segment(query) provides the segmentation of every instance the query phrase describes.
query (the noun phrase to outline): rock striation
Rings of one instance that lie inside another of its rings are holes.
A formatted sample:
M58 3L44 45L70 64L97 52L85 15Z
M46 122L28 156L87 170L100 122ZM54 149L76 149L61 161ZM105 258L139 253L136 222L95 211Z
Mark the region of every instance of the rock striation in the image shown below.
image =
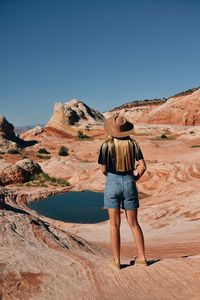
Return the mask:
M160 99L135 101L127 103L115 108L110 111L114 114L120 114L125 115L128 119L134 123L147 124L169 124L189 126L200 125L200 88L193 88L181 93L175 95L171 97L167 98ZM107 113L104 113L105 118Z
M184 94L180 96L173 97L168 99L165 103L149 112L142 121L149 123L158 124L170 124L187 125L192 126L196 125L200 125L200 88L189 94Z
M90 128L97 128L102 126L103 124L104 116L98 111L91 108L81 101L76 99L72 99L71 101L63 103L59 102L55 103L54 108L53 114L52 116L46 125L46 127L52 127L61 130L66 131L70 129L75 129L75 131L79 128L87 129Z

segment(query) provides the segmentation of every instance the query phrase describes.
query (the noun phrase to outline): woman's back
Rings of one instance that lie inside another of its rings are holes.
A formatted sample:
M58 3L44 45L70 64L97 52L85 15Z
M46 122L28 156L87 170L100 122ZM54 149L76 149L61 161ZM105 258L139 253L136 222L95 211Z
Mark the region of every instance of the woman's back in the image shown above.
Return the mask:
M109 135L108 137L102 145L100 149L100 152L98 162L99 163L107 166L107 171L117 174L126 174L135 169L135 160L143 159L143 155L140 148L138 143L134 140L128 136L129 137L121 138L116 138Z

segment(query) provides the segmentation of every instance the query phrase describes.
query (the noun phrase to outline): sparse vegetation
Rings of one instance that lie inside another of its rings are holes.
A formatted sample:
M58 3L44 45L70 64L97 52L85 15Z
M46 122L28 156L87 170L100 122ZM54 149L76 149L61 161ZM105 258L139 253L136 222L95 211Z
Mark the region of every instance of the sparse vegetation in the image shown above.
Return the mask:
M59 152L58 151L59 156L68 156L69 154L68 148L65 146L61 146Z
M47 151L46 148L42 147L44 148L41 148L37 151L35 155L37 158L46 159L50 159L51 158L50 154L51 153Z
M161 139L168 139L168 136L167 135L163 133L161 136Z
M200 87L196 87L198 88L191 88L182 92L176 94L172 97L170 98L181 96L192 94L192 93L200 88Z
M50 152L49 152L43 147L44 148L40 148L37 152L37 153L42 154L50 154Z
M79 130L77 135L77 139L80 140L91 140L92 138L92 136L90 136L83 134L83 132Z
M45 159L49 159L52 157L50 155L46 154L44 154L36 153L36 157L38 158Z
M172 140L176 139L176 136L172 135L167 135L163 133L164 134L162 134L159 136L153 137L151 140L155 141L154 140L156 141L163 140Z
M35 174L30 177L30 181L25 184L27 186L40 186L47 187L46 183L47 184L48 183L55 186L58 185L65 187L63 186L69 186L69 182L66 180L62 178L58 178L49 176L47 173L38 173L40 174Z
M126 103L114 108L110 110L112 112L116 110L123 109L129 109L133 107L137 107L147 105L160 105L166 102L168 98L163 98L159 99L155 98L156 99L146 99L136 100L129 102Z
M200 147L200 145L192 145L191 148L196 148Z

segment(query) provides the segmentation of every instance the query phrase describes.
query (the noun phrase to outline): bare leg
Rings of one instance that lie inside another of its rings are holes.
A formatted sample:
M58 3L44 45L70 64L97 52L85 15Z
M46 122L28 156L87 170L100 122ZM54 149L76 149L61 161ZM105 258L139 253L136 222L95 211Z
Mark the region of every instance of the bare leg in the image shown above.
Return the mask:
M137 251L137 258L140 260L144 260L146 259L145 255L145 251L144 238L142 230L138 222L137 217L138 209L134 209L136 210L129 210L125 211L126 216L127 220L132 232L136 243Z
M109 208L108 211L109 216L110 220L110 235L111 239L113 256L116 262L119 263L120 263L120 242L121 244L120 237L120 224L121 222L120 209L116 208Z

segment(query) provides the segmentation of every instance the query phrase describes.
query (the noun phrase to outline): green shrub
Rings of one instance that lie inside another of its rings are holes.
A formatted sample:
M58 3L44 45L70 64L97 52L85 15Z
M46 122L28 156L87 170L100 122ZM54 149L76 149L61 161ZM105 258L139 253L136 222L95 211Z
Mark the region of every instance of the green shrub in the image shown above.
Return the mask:
M77 134L77 139L79 140L83 140L88 139L86 140L90 139L88 140L92 139L92 137L87 135L83 134L83 132L79 130Z
M37 153L44 154L50 154L50 152L49 152L44 148L40 148L37 152Z
M7 153L12 154L19 154L20 153L18 149L9 149L7 152Z
M57 181L58 180L54 177L50 177L49 180L51 182L56 183Z
M176 136L172 135L167 136L166 134L162 134L161 136L157 136L150 139L154 141L165 140L172 140L176 139Z
M61 185L65 185L68 186L69 184L69 182L62 178L58 178L57 181L57 183Z
M68 148L64 146L61 146L59 151L58 154L60 156L68 156L69 154Z
M42 159L49 159L52 157L50 155L46 154L35 153L37 154L35 156Z
M168 136L167 135L163 133L161 136L161 139L168 139Z
M58 178L49 176L47 173L38 173L40 174L35 174L30 177L30 179L29 184L32 180L32 186L45 186L44 184L45 182L49 182L52 185L56 185L58 184L62 186L68 186L69 184L70 183L66 180L62 178Z

